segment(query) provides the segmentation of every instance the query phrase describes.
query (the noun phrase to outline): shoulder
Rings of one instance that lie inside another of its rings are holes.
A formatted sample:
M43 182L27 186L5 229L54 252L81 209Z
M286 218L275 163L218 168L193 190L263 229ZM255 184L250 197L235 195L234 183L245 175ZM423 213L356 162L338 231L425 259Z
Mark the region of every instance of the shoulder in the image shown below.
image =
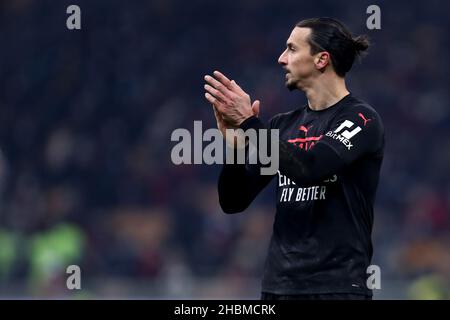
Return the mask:
M351 96L348 100L346 104L345 103L342 109L341 107L341 113L361 112L365 112L368 114L376 116L377 118L381 118L375 108L367 102L355 96Z
M359 98L352 95L342 107L336 112L335 117L336 120L342 120L347 119L351 121L355 121L359 124L366 126L371 122L370 125L375 125L381 129L383 129L383 122L381 117L374 107L365 101Z

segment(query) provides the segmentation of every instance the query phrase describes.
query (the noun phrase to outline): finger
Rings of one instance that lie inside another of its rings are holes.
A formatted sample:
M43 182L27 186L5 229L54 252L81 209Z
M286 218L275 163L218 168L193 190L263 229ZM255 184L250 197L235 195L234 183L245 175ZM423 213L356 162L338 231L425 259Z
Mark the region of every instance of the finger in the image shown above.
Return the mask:
M223 106L223 105L218 99L207 92L206 94L205 92L205 97L213 106L217 108L219 112L223 112L224 107Z
M221 118L221 117L216 108L213 104L212 106L217 123L218 122L220 122Z
M208 101L209 102L214 105L217 103L218 103L218 102L217 98L207 92L205 93L205 97Z
M231 83L234 89L238 91L244 92L242 88L233 80L232 79Z
M232 92L237 93L235 94L247 96L248 94L233 80L232 79L231 83L233 87L233 88Z
M230 94L230 90L223 84L214 78L208 75L207 74L204 78L206 82L214 88L219 91L226 96Z
M205 84L204 87L205 90L210 94L223 102L226 102L228 99L219 91L211 86L207 84Z
M219 123L220 122L222 121L222 117L218 110L217 109L214 105L212 105L216 119Z
M221 83L227 88L230 90L234 89L230 79L228 79L225 75L218 71L214 71L213 73L217 80Z
M255 100L252 106L252 109L255 116L257 117L259 116L260 108L260 102L259 100Z

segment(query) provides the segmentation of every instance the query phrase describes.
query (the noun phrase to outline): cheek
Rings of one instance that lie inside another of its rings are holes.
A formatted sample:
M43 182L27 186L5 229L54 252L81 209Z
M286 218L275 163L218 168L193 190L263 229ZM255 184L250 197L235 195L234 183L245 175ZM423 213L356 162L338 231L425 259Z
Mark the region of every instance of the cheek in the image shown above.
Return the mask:
M309 73L313 70L314 66L314 64L311 56L309 55L299 55L295 57L293 57L292 63L293 69L294 69L296 73L302 74Z

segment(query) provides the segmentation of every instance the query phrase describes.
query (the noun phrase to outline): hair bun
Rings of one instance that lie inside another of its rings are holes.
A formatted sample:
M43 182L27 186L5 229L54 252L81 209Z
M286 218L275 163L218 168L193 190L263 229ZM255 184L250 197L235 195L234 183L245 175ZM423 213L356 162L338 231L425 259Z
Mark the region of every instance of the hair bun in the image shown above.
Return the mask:
M365 35L362 35L355 37L351 40L353 40L354 47L357 53L359 54L359 53L367 50L370 44L368 37Z

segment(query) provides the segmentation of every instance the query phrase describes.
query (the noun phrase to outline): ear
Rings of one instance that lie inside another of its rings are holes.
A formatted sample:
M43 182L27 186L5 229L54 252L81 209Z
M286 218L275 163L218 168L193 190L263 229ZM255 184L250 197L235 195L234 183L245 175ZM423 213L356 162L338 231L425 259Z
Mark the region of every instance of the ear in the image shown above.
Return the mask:
M328 52L324 51L323 52L319 52L316 56L314 61L317 69L320 70L324 69L326 66L330 64L330 55Z

